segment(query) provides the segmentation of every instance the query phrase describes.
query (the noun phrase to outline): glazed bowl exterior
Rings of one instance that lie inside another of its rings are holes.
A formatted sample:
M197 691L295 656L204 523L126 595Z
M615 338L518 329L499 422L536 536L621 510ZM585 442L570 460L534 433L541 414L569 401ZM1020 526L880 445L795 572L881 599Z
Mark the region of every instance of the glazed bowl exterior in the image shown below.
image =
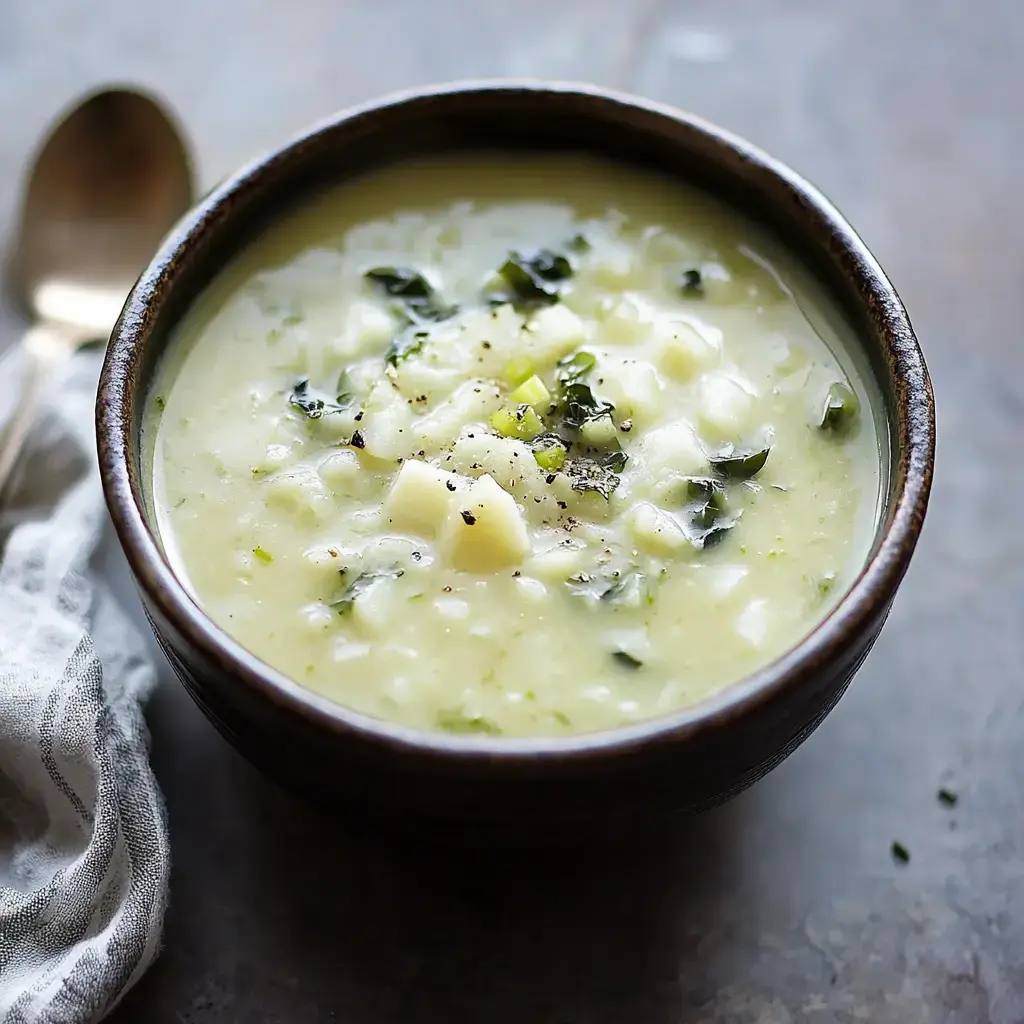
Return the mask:
M908 317L893 287L853 229L816 189L782 164L737 137L679 110L587 86L519 81L464 83L394 96L336 115L254 162L210 193L172 232L131 293L111 338L100 382L97 408L100 466L109 510L157 639L184 686L225 737L262 771L303 794L399 821L524 828L622 812L697 811L735 795L786 757L835 705L873 645L910 560L925 517L934 455L934 409L928 374ZM147 472L139 439L147 389L174 327L211 279L259 230L317 189L407 157L481 149L583 151L656 170L703 188L767 227L810 268L851 322L877 388L885 426L881 455L886 486L873 547L852 588L809 636L776 661L700 705L615 731L566 738L514 739L429 734L371 718L321 698L261 662L210 621L175 576L163 554L145 496Z

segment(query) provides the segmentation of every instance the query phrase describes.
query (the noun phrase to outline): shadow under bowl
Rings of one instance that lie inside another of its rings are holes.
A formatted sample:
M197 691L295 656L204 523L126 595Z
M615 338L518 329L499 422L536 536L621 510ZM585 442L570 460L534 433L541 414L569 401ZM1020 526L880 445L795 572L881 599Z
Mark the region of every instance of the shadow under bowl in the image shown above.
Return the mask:
M735 136L679 110L583 85L512 81L463 83L393 96L337 115L253 163L210 193L172 232L131 293L110 340L100 382L97 409L100 466L109 510L158 641L189 693L227 739L265 773L304 795L370 814L392 824L437 823L514 831L623 813L701 810L736 794L780 762L810 734L839 699L878 635L918 539L927 506L934 454L934 410L930 381L908 317L893 287L854 230L818 191L784 165ZM652 169L702 188L768 228L811 270L849 321L878 391L886 428L882 454L887 484L871 551L853 586L824 621L784 656L698 706L614 731L566 738L506 739L429 734L371 718L320 697L261 662L211 622L170 570L145 498L147 472L139 439L148 387L175 325L213 277L260 230L313 191L394 161L431 154L486 150L583 151Z

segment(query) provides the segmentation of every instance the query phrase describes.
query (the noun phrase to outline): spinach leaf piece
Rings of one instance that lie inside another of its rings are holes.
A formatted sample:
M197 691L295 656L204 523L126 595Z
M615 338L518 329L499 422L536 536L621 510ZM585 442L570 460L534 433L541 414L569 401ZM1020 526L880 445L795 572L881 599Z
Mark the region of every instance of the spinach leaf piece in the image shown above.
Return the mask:
M580 382L583 378L595 368L597 361L596 356L589 352L579 351L571 355L562 358L557 365L557 374L559 382L563 387Z
M433 288L423 275L409 268L384 266L370 269L363 276L387 295L399 301L403 311L413 323L448 320L458 312L458 306L443 304Z
M409 357L420 353L429 337L428 333L413 326L410 326L395 337L390 343L385 356L385 361L388 366L395 367Z
M549 305L560 301L560 283L572 276L573 268L567 256L543 249L530 258L513 250L497 272L508 287L510 293L492 297L497 301L511 302L515 305Z
M733 480L747 480L759 473L764 466L771 450L770 444L759 450L740 450L730 443L709 457L709 462L714 470L725 478Z
M318 419L324 416L341 412L347 407L351 400L351 396L339 394L337 402L333 402L322 397L311 391L308 378L304 378L295 383L289 398L289 405L300 410L308 419Z
M565 385L562 392L561 411L566 426L578 430L587 422L610 414L615 410L613 405L596 399L590 387L577 381Z
M631 606L638 606L643 603L653 604L653 594L648 580L645 574L637 570L627 570L606 575L581 572L569 578L565 583L574 595L612 606L626 605Z
M707 477L695 477L687 480L686 493L690 500L683 510L684 527L690 541L699 548L708 548L721 541L727 532L735 526L742 515L742 510L730 515L728 511L725 489L721 480Z
M681 275L680 290L683 295L688 298L702 298L705 294L704 286L701 271L697 268L686 268Z
M859 415L860 403L850 387L843 382L835 382L828 388L819 425L820 429L838 434L845 433L854 425Z
M625 650L619 649L612 652L612 658L621 666L630 670L636 670L642 667L643 662Z
M351 611L355 602L373 586L380 581L387 579L397 579L404 575L404 570L396 565L388 567L366 570L349 580L349 569L339 569L343 590L330 601L329 606L341 615L346 614Z

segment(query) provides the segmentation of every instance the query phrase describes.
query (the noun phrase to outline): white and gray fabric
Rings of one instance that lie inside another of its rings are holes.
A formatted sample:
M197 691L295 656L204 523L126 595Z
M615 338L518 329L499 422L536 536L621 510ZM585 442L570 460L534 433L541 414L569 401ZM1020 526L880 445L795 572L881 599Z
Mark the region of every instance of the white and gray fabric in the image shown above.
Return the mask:
M169 855L164 804L148 762L148 737L140 706L156 679L145 646L90 565L106 521L96 462L93 411L99 352L79 353L54 386L40 427L33 435L12 505L0 527L5 539L0 564L0 1023L74 1024L101 1019L142 974L157 953L167 894ZM17 354L0 361L0 411L5 417L20 376Z

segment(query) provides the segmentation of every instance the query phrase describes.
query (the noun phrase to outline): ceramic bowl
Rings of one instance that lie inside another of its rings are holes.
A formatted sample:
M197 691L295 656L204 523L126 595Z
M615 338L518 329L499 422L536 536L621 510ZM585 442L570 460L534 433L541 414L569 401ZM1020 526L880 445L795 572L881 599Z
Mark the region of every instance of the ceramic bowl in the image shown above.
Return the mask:
M736 794L781 761L814 730L839 699L879 633L918 540L929 496L934 450L933 398L926 367L905 310L894 289L857 234L823 195L789 168L734 135L679 110L587 86L531 82L468 82L393 96L335 115L246 167L211 192L172 232L131 293L110 340L99 388L97 412L100 462L108 507L160 646L190 694L228 740L263 771L301 793L400 822L447 822L475 828L531 827L623 812L698 811ZM433 153L486 149L581 150L659 171L704 188L767 227L814 273L852 324L877 388L884 426L881 457L887 481L873 546L852 588L813 632L778 660L698 706L618 730L569 738L511 739L427 734L368 717L319 697L263 663L215 626L184 589L165 560L147 501L147 467L139 441L146 392L174 325L215 274L261 229L309 193L386 163Z

